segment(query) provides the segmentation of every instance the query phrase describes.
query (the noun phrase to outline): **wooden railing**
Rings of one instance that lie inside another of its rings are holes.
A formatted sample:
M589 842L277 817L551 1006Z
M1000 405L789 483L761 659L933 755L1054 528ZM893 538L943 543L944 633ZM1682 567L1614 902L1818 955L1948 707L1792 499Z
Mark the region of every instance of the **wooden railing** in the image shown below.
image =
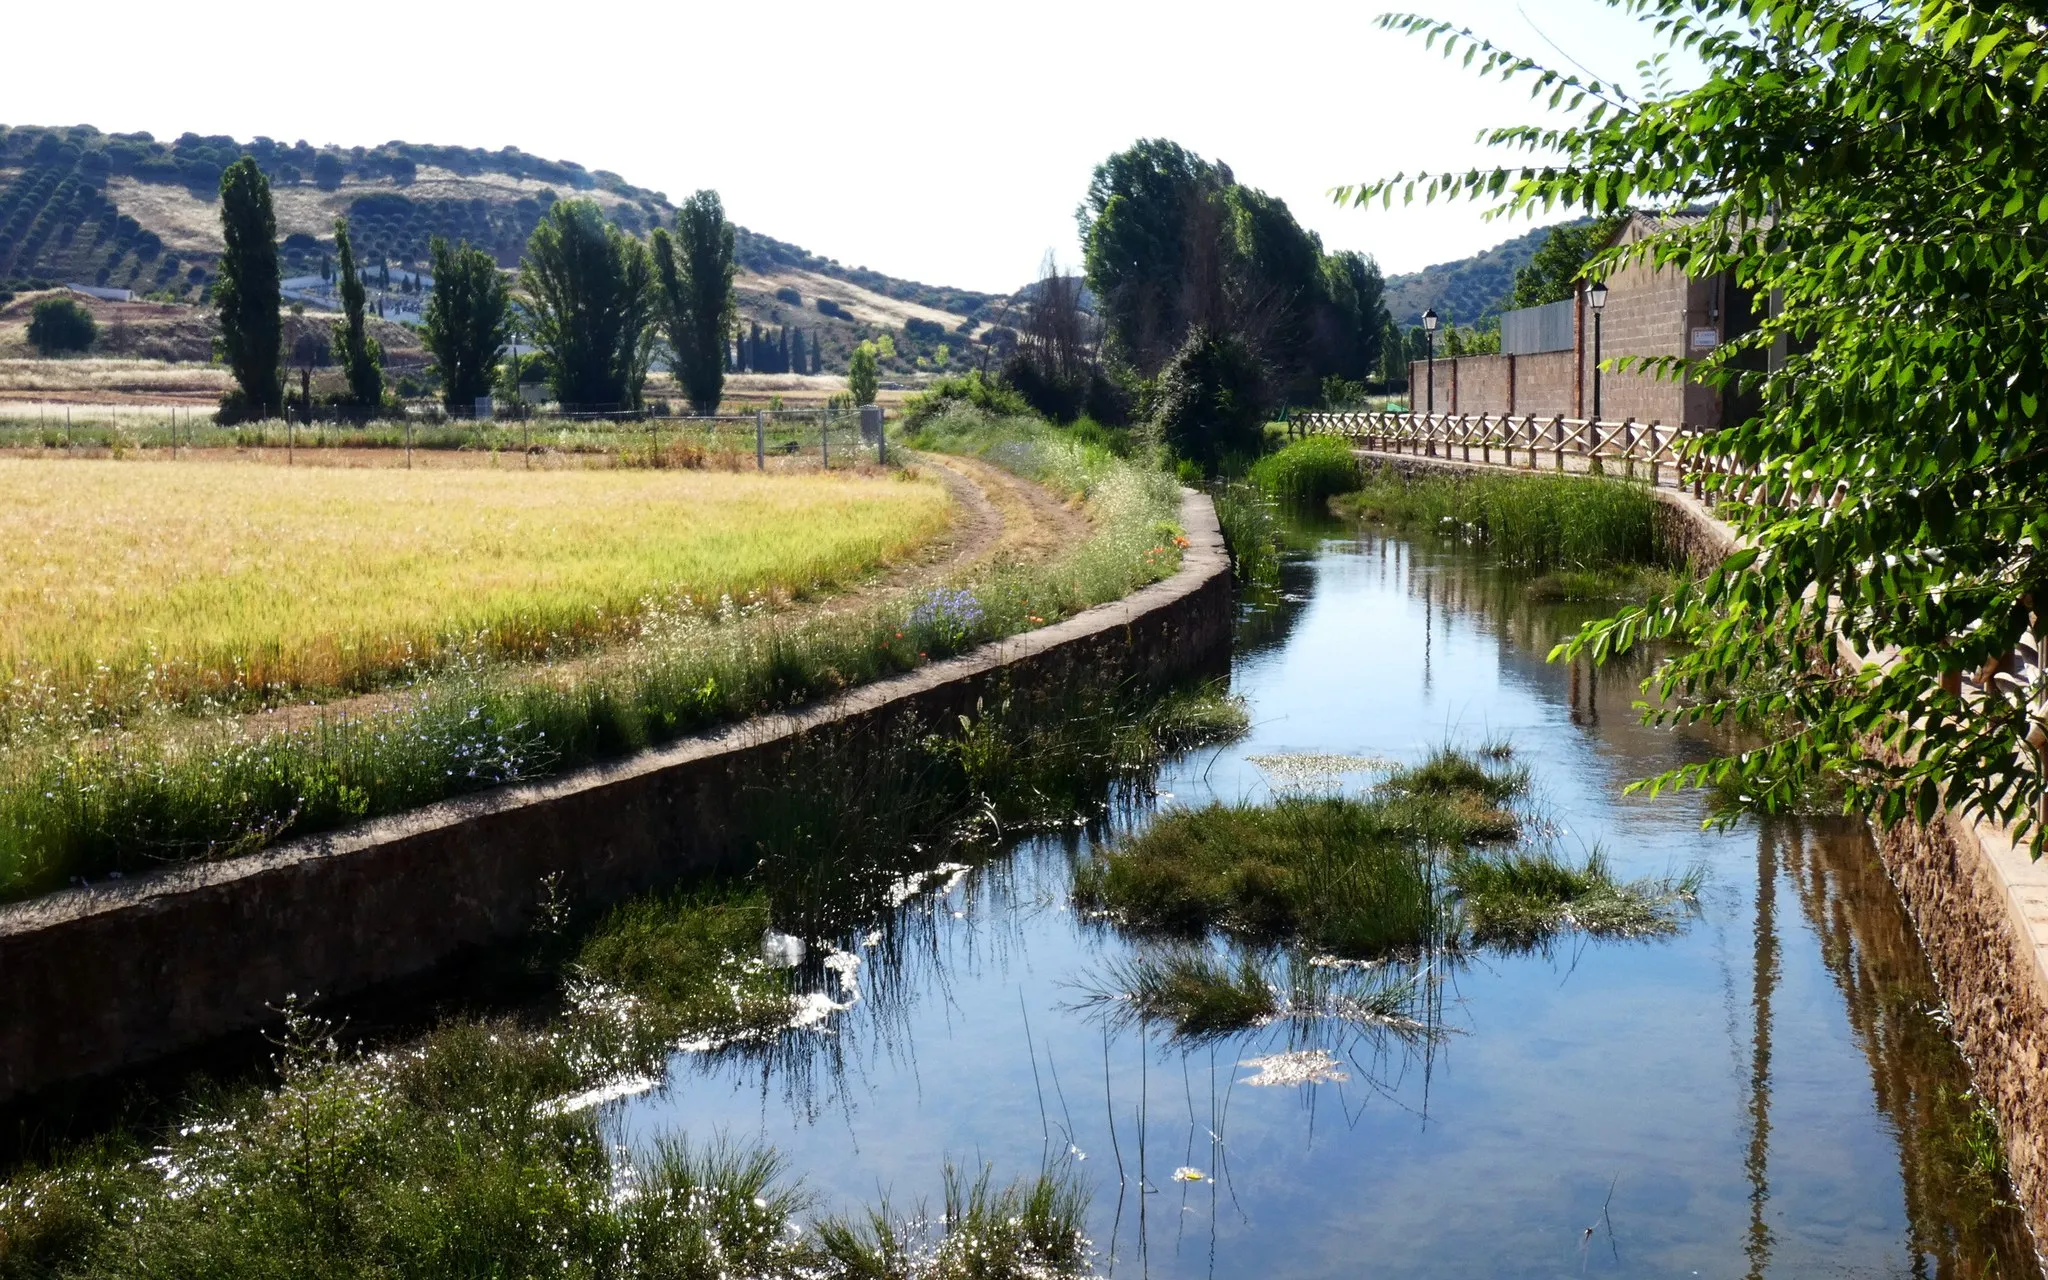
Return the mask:
M1291 433L1340 435L1372 451L1540 469L1568 470L1567 459L1582 460L1587 469L1636 476L1703 494L1703 476L1713 472L1739 473L1739 469L1699 450L1700 429L1626 420L1615 422L1529 415L1352 413L1299 413L1290 422Z

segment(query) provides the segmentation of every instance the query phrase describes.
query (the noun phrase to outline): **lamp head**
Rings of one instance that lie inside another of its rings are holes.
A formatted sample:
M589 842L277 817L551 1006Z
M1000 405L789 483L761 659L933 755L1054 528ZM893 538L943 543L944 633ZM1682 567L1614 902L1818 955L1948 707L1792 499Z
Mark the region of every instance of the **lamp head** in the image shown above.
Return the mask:
M1602 282L1594 282L1588 290L1588 299L1592 308L1597 311L1603 309L1607 302L1608 296L1608 287Z
M1433 334L1437 331L1439 324L1439 318L1433 308L1425 311L1422 320L1423 327L1426 333Z

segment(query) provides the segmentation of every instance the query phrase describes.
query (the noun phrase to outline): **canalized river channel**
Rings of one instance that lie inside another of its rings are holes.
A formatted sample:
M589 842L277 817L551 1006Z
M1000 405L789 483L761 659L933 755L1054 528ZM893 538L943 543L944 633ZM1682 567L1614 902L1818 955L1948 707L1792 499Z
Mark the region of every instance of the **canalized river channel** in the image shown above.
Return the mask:
M1095 1266L1106 1274L1154 1277L2040 1275L2031 1240L1998 1175L1984 1173L1964 1065L1948 1038L1926 962L1864 831L1835 821L1702 829L1699 799L1623 797L1625 783L1706 753L1706 740L1643 727L1632 708L1641 672L1547 664L1546 651L1591 609L1538 603L1478 554L1361 529L1308 529L1275 601L1247 609L1230 675L1255 724L1245 739L1175 759L1109 821L1063 838L1032 837L973 872L938 874L875 933L824 942L863 957L853 984L820 988L844 1008L775 1056L677 1053L661 1088L606 1104L620 1140L639 1147L664 1134L763 1142L779 1148L828 1210L888 1197L898 1211L938 1200L940 1160L1010 1178L1068 1159L1091 1185ZM1676 936L1602 942L1571 936L1535 954L1481 950L1424 974L1434 1035L1347 1024L1283 1023L1211 1043L1183 1044L1164 1026L1106 1025L1085 989L1132 944L1069 904L1073 866L1167 807L1266 797L1277 786L1371 786L1359 757L1412 761L1436 745L1506 739L1532 774L1533 811L1565 852L1601 847L1626 878L1705 868L1699 904ZM1312 1063L1308 1083L1262 1083L1262 1059Z

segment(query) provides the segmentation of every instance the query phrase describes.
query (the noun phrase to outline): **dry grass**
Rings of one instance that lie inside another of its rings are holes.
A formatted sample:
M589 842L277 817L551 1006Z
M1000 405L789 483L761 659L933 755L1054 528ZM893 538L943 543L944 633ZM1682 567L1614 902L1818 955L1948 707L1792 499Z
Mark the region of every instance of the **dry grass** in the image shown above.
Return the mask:
M630 470L539 472L469 468L408 471L0 460L0 633L0 684L17 680L9 699L79 698L118 708L145 693L151 702L362 689L467 654L488 658L546 657L637 632L650 616L716 606L722 596L784 597L827 587L906 554L949 525L950 502L938 484L848 475L758 475Z
M216 397L231 384L231 375L224 366L160 360L85 357L65 359L0 359L0 393L51 393L100 392L177 396L204 394Z

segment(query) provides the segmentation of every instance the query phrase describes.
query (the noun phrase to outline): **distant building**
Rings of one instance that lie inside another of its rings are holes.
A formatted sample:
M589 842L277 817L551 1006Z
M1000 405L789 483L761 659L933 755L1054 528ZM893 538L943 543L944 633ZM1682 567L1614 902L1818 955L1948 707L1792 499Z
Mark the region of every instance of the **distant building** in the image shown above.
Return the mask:
M1594 320L1583 288L1572 299L1502 315L1502 354L1437 359L1435 371L1435 409L1438 413L1587 418L1593 411ZM1606 279L1609 297L1600 317L1600 355L1604 362L1623 356L1700 356L1757 326L1751 296L1726 273L1696 280L1675 269L1632 263ZM1643 372L1602 374L1599 417L1606 420L1713 428L1741 417L1731 392L1690 381L1676 382ZM1696 215L1636 215L1618 229L1609 246L1633 242ZM1424 361L1411 364L1410 401L1416 412L1426 411L1429 376Z
M118 302L132 302L135 296L131 290L110 288L77 284L66 284L66 288L73 292L100 300Z

